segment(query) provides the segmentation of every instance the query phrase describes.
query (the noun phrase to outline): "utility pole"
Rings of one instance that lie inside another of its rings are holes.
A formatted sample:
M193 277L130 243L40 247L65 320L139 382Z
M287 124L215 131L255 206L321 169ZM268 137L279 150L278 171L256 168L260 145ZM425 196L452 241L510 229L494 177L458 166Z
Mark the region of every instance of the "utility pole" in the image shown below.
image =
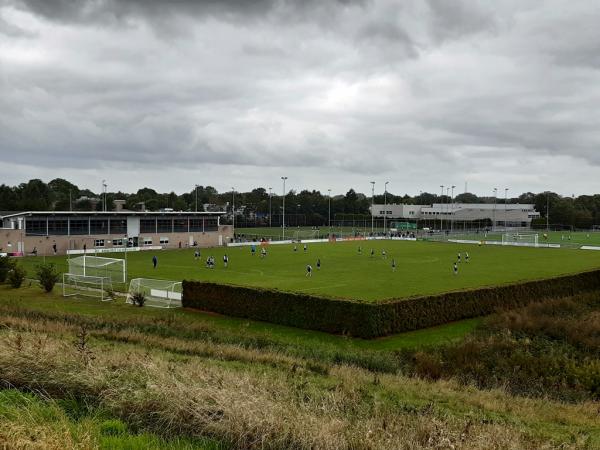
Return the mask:
M371 233L373 236L374 230L374 191L375 181L371 181L370 183L372 184L372 204L371 208L372 222L372 228Z
M72 191L73 190L69 189L69 210L72 211Z
M285 240L285 200L286 194L285 183L288 178L289 177L280 177L283 181L283 191L282 212L282 240Z
M546 206L546 218L547 232L549 232L549 193L551 192L547 191L546 192L546 201L547 199Z
M272 225L272 219L271 221L272 213L272 195L271 193L272 189L270 186L269 189L269 227L273 226Z
M103 211L106 212L107 210L107 187L106 180L102 180L103 194L104 199L103 204Z
M384 236L387 232L387 185L389 184L389 180L384 183Z

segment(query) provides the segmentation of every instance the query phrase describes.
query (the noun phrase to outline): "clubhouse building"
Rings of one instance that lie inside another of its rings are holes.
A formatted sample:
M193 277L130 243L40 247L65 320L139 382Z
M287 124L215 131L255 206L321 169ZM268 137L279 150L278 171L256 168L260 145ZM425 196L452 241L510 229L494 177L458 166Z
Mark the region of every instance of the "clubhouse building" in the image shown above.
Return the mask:
M410 222L418 223L420 227L428 227L434 229L465 229L502 228L527 229L531 227L532 220L540 217L533 204L523 204L513 203L505 204L469 203L437 203L432 205L382 204L376 204L371 207L371 212L375 218L387 218L388 222L397 219Z
M168 248L207 247L223 245L233 238L233 229L231 225L220 225L220 218L224 212L182 212L166 211L162 212L130 211L116 211L100 212L94 211L84 212L33 211L6 213L0 213L0 253L21 255L36 254L41 255L66 254L69 249L72 253L122 251L127 247L137 250L148 248Z

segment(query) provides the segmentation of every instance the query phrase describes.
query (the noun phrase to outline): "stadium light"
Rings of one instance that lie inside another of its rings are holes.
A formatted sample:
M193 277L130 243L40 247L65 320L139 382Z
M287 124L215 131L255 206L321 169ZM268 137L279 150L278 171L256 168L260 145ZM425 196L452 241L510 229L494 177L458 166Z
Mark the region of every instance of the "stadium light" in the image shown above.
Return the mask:
M232 228L233 234L235 231L235 189L233 186L232 189Z
M328 189L328 226L331 232L331 189Z
M384 183L384 235L386 234L387 226L387 185L389 184L389 180Z
M195 186L195 212L198 212L198 190L197 190L199 186L196 183Z
M106 180L102 180L102 184L104 197L103 208L104 212L108 211L107 210L106 197L107 197L106 192L107 194L107 187Z
M440 220L440 232L442 231L443 227L443 218L442 214L443 210L443 201L444 189L444 185L440 185L441 189L440 204L440 214L439 212Z
M371 233L373 236L374 230L374 191L375 181L371 181L370 183L372 184L372 204L371 208L372 222L372 228Z
M454 206L454 190L456 186L452 184L451 189L451 200L450 219L450 225L451 234L453 230L453 226Z
M492 231L495 231L496 213L496 206L497 194L498 188L494 188L494 199L493 216L492 227Z
M504 211L505 209L504 223L504 227L506 231L507 225L507 195L509 188L505 188L505 202L504 207L505 205Z
M272 223L271 219L272 215L272 196L271 192L272 188L271 187L267 188L269 189L269 227L271 227Z
M281 178L283 181L283 191L282 212L282 240L285 240L285 198L286 196L285 183L288 178L287 176L285 177L282 176Z

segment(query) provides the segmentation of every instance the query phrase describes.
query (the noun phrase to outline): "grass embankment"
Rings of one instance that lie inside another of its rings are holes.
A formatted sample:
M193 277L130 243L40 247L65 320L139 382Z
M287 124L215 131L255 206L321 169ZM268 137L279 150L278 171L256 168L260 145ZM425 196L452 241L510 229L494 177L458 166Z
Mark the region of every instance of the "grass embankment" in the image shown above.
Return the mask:
M306 253L300 244L296 252L292 245L271 245L265 258L251 254L249 247L202 249L202 260L195 260L191 249L153 252L132 252L127 255L129 277L155 278L175 280L199 280L238 285L271 288L309 294L369 301L425 295L486 286L493 286L574 273L600 267L600 252L562 249L528 248L448 244L426 242L366 241L310 244ZM21 260L31 277L34 272L34 266L41 261L41 257L28 257ZM47 261L55 262L61 271L68 271L66 257L46 257ZM205 258L210 255L216 257L217 265L215 269L205 268ZM463 257L457 277L453 274L452 265L457 259L458 251ZM230 258L229 268L225 268L221 262L225 252ZM307 263L314 267L312 278L305 276ZM158 268L152 269L152 255L158 256ZM470 253L470 263L464 262L464 251ZM316 259L321 259L321 270L316 270ZM391 260L396 260L396 271L392 271ZM381 257L384 248L387 254L386 258ZM374 257L370 256L370 249L374 249ZM123 258L124 254L116 254L115 257ZM362 246L362 255L356 250Z
M43 392L56 400L69 399L124 423L132 433L157 433L161 439L193 439L209 437L226 446L242 448L319 448L352 449L427 448L519 449L560 448L596 448L600 443L597 402L585 400L572 404L540 398L521 398L496 388L482 392L457 375L448 380L431 381L402 375L407 363L404 352L364 349L348 351L357 361L347 357L345 350L331 353L331 340L320 343L320 333L300 332L311 337L308 342L297 336L259 339L260 330L231 324L215 325L201 320L197 328L185 331L192 323L184 312L171 315L128 306L98 305L111 313L99 317L30 305L29 299L15 297L20 291L3 291L0 336L0 380L7 386ZM61 300L38 294L39 301L60 305ZM508 325L500 325L494 333L503 333ZM417 349L434 355L435 350Z

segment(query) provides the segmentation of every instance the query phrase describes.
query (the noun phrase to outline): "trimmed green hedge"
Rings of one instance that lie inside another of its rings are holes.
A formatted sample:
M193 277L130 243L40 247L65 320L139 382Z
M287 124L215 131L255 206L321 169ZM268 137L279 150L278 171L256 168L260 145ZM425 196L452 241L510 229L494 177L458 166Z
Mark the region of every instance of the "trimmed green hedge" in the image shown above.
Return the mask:
M540 299L562 297L600 289L600 270L561 277L479 289L453 292L437 295L370 303L350 300L340 300L286 292L193 281L184 281L182 304L186 307L302 328L366 338L373 338L438 325L457 320L491 314L498 309L515 308Z

